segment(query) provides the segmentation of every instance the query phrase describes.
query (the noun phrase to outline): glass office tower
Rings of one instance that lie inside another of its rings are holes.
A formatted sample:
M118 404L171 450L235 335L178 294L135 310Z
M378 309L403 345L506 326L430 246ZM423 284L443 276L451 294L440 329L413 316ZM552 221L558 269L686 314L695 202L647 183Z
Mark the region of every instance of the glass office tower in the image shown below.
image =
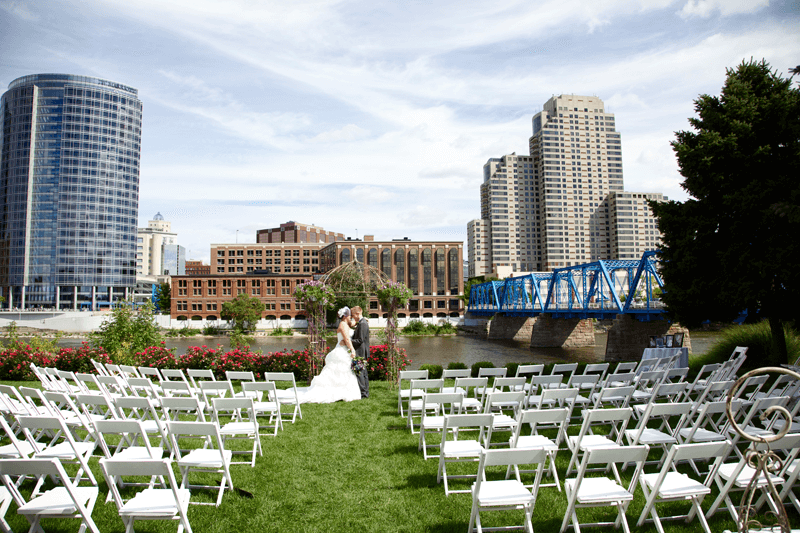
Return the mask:
M136 89L98 78L60 74L39 74L18 78L12 82L0 101L0 287L6 308L56 307L61 309L100 308L127 297L135 282L142 106Z

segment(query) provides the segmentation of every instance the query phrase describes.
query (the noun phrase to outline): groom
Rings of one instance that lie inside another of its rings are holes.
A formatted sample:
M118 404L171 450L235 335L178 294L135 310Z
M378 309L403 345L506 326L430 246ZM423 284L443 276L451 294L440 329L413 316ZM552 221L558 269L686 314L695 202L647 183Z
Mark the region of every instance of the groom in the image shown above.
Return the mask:
M356 357L362 359L365 363L364 367L357 376L357 379L361 394L362 399L369 397L369 387L368 372L366 366L366 362L369 356L370 350L369 327L368 320L362 316L362 308L359 306L355 306L350 310L354 320L357 322L352 339L352 343L356 353Z

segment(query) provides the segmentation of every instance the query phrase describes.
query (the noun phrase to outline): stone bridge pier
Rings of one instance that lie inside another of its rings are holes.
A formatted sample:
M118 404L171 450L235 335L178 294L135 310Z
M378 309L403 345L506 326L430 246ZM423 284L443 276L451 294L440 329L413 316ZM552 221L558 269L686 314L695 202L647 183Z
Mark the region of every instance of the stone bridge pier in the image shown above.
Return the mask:
M657 336L668 335L680 332L684 333L683 347L687 347L691 354L691 343L688 329L683 327L676 323L671 323L665 320L658 320L646 322L640 321L629 315L618 314L608 332L605 360L610 362L617 361L637 361L641 359L644 349L648 347L651 336Z

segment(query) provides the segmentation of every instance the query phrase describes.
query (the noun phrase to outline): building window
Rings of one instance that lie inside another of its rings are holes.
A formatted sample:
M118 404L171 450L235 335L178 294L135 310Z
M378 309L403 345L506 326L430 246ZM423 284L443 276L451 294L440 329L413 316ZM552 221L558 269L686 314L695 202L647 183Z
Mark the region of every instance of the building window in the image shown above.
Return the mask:
M432 295L432 266L431 249L426 249L422 251L423 281L423 290L425 295Z
M357 249L356 250L356 260L360 263L364 264L364 250L360 248L359 248Z
M418 254L418 250L410 250L408 254L408 286L414 294L418 294L419 292Z
M340 264L344 264L350 262L351 260L351 254L349 249L344 249L341 251L340 258L341 256Z
M435 253L437 295L445 295L445 253L443 249L439 248Z
M395 265L396 277L395 281L406 283L405 274L405 253L403 249L399 249L395 251Z
M459 267L458 254L457 249L451 248L448 253L448 262L450 295L459 294L460 290L459 285Z
M391 254L390 249L386 248L381 251L381 269L384 274L390 278L391 278Z
M375 248L371 248L368 252L368 263L370 267L377 269L378 267L378 254L376 249Z

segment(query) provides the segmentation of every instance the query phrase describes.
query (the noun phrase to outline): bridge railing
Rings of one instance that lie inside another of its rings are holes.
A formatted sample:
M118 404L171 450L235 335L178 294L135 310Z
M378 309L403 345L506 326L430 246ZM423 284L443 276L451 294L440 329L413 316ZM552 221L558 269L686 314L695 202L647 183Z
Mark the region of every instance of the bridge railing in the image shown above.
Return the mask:
M644 320L659 317L663 310L662 304L653 294L655 286L663 289L663 283L657 269L656 251L646 251L640 260L603 260L559 269L546 273L533 273L472 286L468 309L472 314L488 316L500 312L513 316L534 316L545 313L558 317L610 318L617 314L633 314Z

